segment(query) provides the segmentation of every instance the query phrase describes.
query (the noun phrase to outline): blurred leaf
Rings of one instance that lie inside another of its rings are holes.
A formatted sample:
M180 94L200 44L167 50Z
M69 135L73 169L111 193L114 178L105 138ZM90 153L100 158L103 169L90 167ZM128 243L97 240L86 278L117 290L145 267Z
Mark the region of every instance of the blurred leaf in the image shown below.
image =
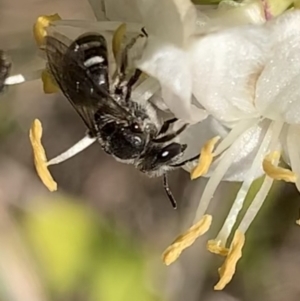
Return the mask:
M87 210L83 207L70 202L69 204L66 200L60 199L52 203L48 203L34 211L34 213L27 216L24 224L26 232L41 265L49 282L51 289L59 293L66 293L74 288L80 279L89 259L88 255L94 238L96 234L95 217Z
M92 300L120 301L127 300L137 301L141 300L146 301L154 300L154 296L150 295L145 286L147 279L144 274L145 270L144 261L142 254L138 252L137 246L130 241L125 235L113 233L109 231L107 231L103 242L101 252L102 255L95 269L95 276L91 288Z
M26 216L24 223L24 228L49 283L51 290L60 295L72 294L84 290L87 301L89 295L91 300L120 301L126 300L137 301L150 301L157 300L147 292L145 284L147 279L144 274L145 270L145 259L140 250L139 245L135 243L122 231L115 231L85 207L63 199L56 199L51 202L37 207L34 212Z
M1 101L3 101L3 103L0 104L0 139L3 138L12 132L16 129L17 125L16 121L12 119L10 115L11 113L7 106L8 105L4 103L5 101L9 101L9 99L8 95L11 95L11 93L9 94L1 93L0 96Z
M268 6L270 13L271 11L272 16L277 16L281 14L293 5L295 1L293 0L266 0L266 5Z
M223 0L192 0L193 3L199 5L211 5L218 4Z

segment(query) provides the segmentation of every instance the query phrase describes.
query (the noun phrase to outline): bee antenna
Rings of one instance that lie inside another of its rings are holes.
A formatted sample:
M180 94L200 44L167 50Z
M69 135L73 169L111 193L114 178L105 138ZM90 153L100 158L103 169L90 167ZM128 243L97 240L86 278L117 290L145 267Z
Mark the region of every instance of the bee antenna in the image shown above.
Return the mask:
M168 178L166 173L164 173L163 176L163 186L166 193L168 197L170 202L171 202L173 209L177 209L177 203L169 187Z
M67 150L49 161L48 161L47 165L53 165L58 164L74 156L82 151L88 147L96 141L96 139L95 137L91 137L88 135L87 135L79 141L74 145Z

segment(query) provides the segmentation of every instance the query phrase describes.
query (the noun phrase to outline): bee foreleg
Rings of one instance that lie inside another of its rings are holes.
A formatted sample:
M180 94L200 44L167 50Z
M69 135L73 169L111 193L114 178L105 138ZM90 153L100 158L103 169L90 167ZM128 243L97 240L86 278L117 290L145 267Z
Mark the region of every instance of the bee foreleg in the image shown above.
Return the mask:
M177 207L177 203L169 187L168 178L166 173L164 173L163 176L163 186L166 193L168 197L170 202L171 202L173 209L176 209Z
M188 124L184 124L183 126L178 129L178 130L167 135L163 136L159 138L154 139L153 141L157 143L163 143L169 141L173 139L179 135L187 128Z
M163 134L167 132L171 124L175 123L175 122L179 120L176 118L171 118L173 119L166 120L163 124L158 134L159 135Z
M181 167L187 164L192 162L197 161L199 160L200 154L197 155L193 157L183 161L177 164L173 164L170 166L175 167Z

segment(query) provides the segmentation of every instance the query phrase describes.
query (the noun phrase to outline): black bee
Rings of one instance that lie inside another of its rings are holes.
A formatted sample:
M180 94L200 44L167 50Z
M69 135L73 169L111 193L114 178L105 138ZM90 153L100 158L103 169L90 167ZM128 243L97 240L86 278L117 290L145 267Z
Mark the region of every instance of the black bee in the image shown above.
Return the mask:
M5 81L9 75L10 70L11 68L11 64L8 60L4 52L5 51L0 50L0 93L2 92L5 86Z
M176 208L176 203L168 186L167 177L167 171L183 165L187 162L196 159L196 157L178 164L187 146L173 141L188 125L183 125L179 130L166 134L171 124L177 121L175 118L167 121L161 126L158 121L155 110L150 104L144 105L131 100L131 91L134 84L138 81L141 71L136 68L129 77L126 73L127 56L128 46L124 51L117 81L111 83L108 70L108 52L106 40L102 35L92 33L82 35L68 45L59 38L54 35L47 36L45 42L45 50L48 62L48 68L55 81L63 93L83 120L88 129L88 135L98 141L104 151L123 163L133 164L137 169L149 176L163 176L165 189L174 208Z

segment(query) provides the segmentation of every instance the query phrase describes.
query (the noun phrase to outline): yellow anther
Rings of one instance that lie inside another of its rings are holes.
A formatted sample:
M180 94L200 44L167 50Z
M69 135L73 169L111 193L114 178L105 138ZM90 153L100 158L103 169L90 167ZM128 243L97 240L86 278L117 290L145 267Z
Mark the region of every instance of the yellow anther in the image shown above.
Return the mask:
M206 144L202 147L198 165L191 171L190 175L192 180L204 175L207 173L210 167L213 160L213 151L216 143L217 143L221 137L217 136L213 138L206 142Z
M44 148L43 147L41 142L42 134L43 129L42 128L41 122L37 119L36 118L32 124L29 135L33 151L34 157L34 162L36 170L40 178L46 187L51 191L56 191L57 189L57 184L53 179L47 167L47 160Z
M292 4L298 2L294 0L268 0L266 1L265 2L265 6L267 6L266 8L270 13L272 16L273 17L280 15L289 8Z
M193 244L196 239L207 232L209 229L211 225L212 221L212 216L210 215L204 215L200 221L195 224L185 233L181 235L167 248L163 254L163 260L166 265L170 265L172 263L179 257L183 250L184 250Z
M47 27L49 27L50 23L54 21L61 20L60 16L57 14L52 14L54 15L42 16L38 17L38 18L33 27L33 29L34 37L39 47L40 46L44 44L44 38L46 37L47 33Z
M299 9L300 9L300 0L294 0L294 8Z
M45 94L49 94L56 93L60 90L59 89L55 82L53 80L51 76L47 70L44 70L42 73L41 77L43 84L43 90Z
M213 240L209 240L207 243L207 249L212 253L223 256L227 256L229 251L229 249L221 246L220 241Z
M123 23L117 28L113 35L112 44L112 49L115 60L118 61L121 48L125 38L127 27L125 23Z
M271 178L275 180L283 180L283 181L295 183L297 179L297 175L293 172L290 170L276 166L274 165L274 161L279 160L281 155L279 152L273 152L268 155L267 155L263 161L263 169L266 174Z
M219 281L214 287L215 290L222 290L231 280L234 274L236 269L236 265L238 261L242 256L242 249L244 245L245 241L245 235L237 229L234 236L227 256L223 264L219 270L220 279Z

